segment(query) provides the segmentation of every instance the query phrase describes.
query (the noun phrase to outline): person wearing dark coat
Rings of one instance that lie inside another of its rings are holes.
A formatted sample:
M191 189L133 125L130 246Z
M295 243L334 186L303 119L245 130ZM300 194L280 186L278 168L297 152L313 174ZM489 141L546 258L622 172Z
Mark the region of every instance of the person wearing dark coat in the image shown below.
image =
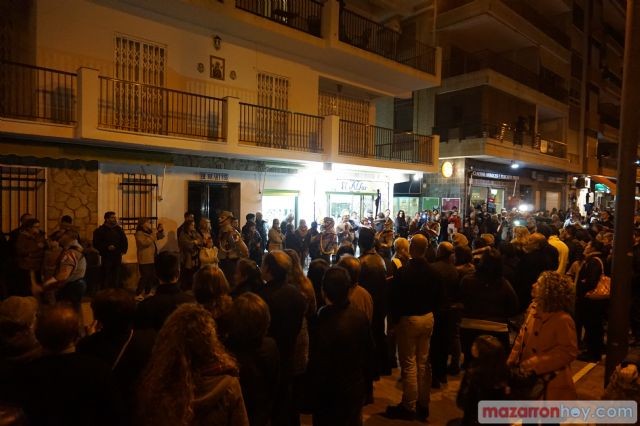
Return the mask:
M595 289L601 276L605 271L605 262L603 254L603 243L597 240L593 240L587 244L584 250L585 260L579 272L576 283L575 318L578 343L582 340L582 330L584 326L584 343L587 349L578 355L578 359L590 362L599 362L604 351L604 324L608 300L594 300L587 297L588 292Z
M506 350L509 346L508 318L518 311L518 299L516 293L507 280L503 279L503 263L499 252L493 248L483 253L475 272L463 278L461 285L460 299L463 305L462 317L460 329L462 349L464 353L464 365L468 366L471 359L471 346L475 339L482 335L491 335L499 339Z
M248 292L240 295L235 299L229 313L229 326L227 339L224 343L238 361L240 383L250 426L269 426L278 383L280 359L276 343L273 338L266 336L269 327L270 319L269 309L265 302L256 294Z
M374 350L376 362L375 362L373 375L374 379L378 379L380 375L391 375L391 370L390 361L388 357L387 342L385 330L385 322L388 311L388 294L387 271L384 259L375 251L375 232L369 228L361 228L359 238L361 271L359 284L371 295L373 302L373 316L371 326L375 345Z
M134 412L135 391L138 379L149 361L157 332L151 329L145 330L133 330L133 323L135 315L136 303L132 294L123 289L107 289L98 292L91 304L94 316L99 325L99 331L85 337L77 343L77 353L100 359L110 366L115 383L125 403L127 415L132 416Z
M457 367L460 357L460 342L459 329L461 309L458 272L454 264L454 248L452 243L446 241L439 243L435 262L431 264L434 275L432 279L436 281L436 285L444 291L445 298L444 304L435 314L435 323L430 348L430 360L432 368L432 387L437 388L440 383L447 383L447 367L448 355L452 354L452 363Z
M408 236L409 225L407 222L404 210L400 210L397 215L395 222L395 231L400 237L407 238Z
M546 241L546 239L541 233L534 233L529 236L528 241L525 247L525 253L518 265L517 270L517 281L514 287L518 296L519 304L519 312L524 312L531 302L531 288L543 271L554 271L558 269L559 259L558 251Z
M349 302L349 292L351 285L351 279L347 271L340 267L332 267L324 275L322 287L328 303L319 311L317 320L311 331L311 343L308 370L313 397L313 425L318 426L331 426L335 425L354 426L362 425L362 407L365 395L366 383L370 374L372 360L370 356L373 344L368 320L363 312L351 306Z
M300 290L288 283L288 277L292 267L292 260L286 253L280 250L274 250L265 255L261 269L263 278L266 283L260 290L258 294L268 305L271 319L268 335L276 341L280 356L280 378L272 418L272 424L286 426L297 423L294 415L292 389L293 381L293 364L296 341L302 327L303 319L307 306L306 300Z
M168 252L161 252L158 256L156 263L156 272L160 282L154 295L140 302L137 309L135 324L136 328L141 329L145 329L152 328L159 331L166 319L180 304L187 303L195 303L196 301L193 296L182 291L179 286L180 268L180 262L179 258L176 254Z
M412 239L410 245L410 253L412 257L403 267L398 270L393 280L390 292L389 311L398 347L399 362L401 367L403 393L401 403L387 407L385 416L392 419L412 420L416 417L423 421L428 419L431 382L431 367L428 361L429 347L434 325L434 312L438 311L444 302L444 291L440 286L440 282L431 278L436 274L424 256L428 242L427 238L417 233Z
M104 214L104 223L93 232L93 246L99 251L101 258L101 269L103 280L103 287L113 288L117 288L121 286L120 279L120 273L122 261L122 256L128 251L128 243L126 235L119 225L115 212L109 211Z
M22 406L28 420L28 424L77 426L86 425L119 425L124 423L123 405L111 376L110 366L98 359L76 352L75 344L78 336L79 324L78 314L71 306L57 305L40 311L36 324L35 334L43 349L43 356L25 365L17 371L13 396L18 404Z

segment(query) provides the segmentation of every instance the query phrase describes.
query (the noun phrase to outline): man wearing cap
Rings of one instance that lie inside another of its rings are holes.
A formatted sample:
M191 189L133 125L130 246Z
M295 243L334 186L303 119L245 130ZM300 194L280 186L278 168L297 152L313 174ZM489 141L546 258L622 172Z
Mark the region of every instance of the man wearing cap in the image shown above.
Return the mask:
M231 225L234 218L232 213L228 211L223 211L218 215L219 231L218 237L219 247L218 256L220 269L223 271L232 289L235 285L234 279L236 266L238 259L249 256L247 245L243 242L241 234Z

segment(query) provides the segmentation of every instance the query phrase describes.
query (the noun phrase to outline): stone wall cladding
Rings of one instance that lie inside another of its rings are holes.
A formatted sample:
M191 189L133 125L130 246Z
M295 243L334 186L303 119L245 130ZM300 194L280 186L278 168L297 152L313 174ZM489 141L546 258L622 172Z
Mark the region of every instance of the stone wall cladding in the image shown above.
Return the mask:
M48 209L47 216L49 233L57 229L60 217L64 215L69 215L73 217L74 223L78 228L81 238L91 239L93 230L97 227L98 179L98 171L81 168L57 168L49 167L47 173L47 199Z

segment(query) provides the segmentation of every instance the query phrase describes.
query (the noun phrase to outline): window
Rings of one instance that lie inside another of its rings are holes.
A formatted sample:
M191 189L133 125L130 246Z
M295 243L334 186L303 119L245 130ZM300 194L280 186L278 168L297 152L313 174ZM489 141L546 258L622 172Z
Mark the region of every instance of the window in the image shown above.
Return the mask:
M30 213L39 219L43 225L46 223L46 208L45 204L46 182L46 170L42 168L32 167L18 167L14 166L0 165L0 192L1 196L0 211L0 215L2 222L2 233L7 234L13 229L19 226L19 220L21 215L25 213Z
M323 116L330 115L338 115L341 119L354 122L368 124L369 118L370 104L368 100L348 97L338 93L319 92L319 115Z
M157 176L150 174L142 174L122 173L120 177L119 188L121 195L121 215L120 219L122 227L126 233L131 233L135 232L139 218L150 218L153 222L157 224L157 199L158 181Z
M257 140L263 145L280 147L284 148L287 144L288 124L288 105L289 79L285 77L267 73L259 72L257 76L257 85L258 105L270 109L261 109L257 111Z
M167 121L162 88L165 84L166 74L166 48L160 45L138 40L126 36L116 35L115 42L114 74L116 79L126 82L116 82L114 100L119 112L116 125L125 130L159 134L165 134Z

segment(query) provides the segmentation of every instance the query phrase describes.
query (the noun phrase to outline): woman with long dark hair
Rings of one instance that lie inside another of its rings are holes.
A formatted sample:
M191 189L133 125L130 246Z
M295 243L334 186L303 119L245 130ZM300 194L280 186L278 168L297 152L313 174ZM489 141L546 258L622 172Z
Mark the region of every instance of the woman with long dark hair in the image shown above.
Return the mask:
M406 218L404 210L399 210L395 220L395 231L397 235L404 238L408 238L409 225Z
M244 426L249 424L238 378L238 368L235 360L227 351L217 337L215 321L205 308L196 304L183 304L166 320L158 335L149 363L138 388L138 414L136 424L159 426L194 425L217 425Z

